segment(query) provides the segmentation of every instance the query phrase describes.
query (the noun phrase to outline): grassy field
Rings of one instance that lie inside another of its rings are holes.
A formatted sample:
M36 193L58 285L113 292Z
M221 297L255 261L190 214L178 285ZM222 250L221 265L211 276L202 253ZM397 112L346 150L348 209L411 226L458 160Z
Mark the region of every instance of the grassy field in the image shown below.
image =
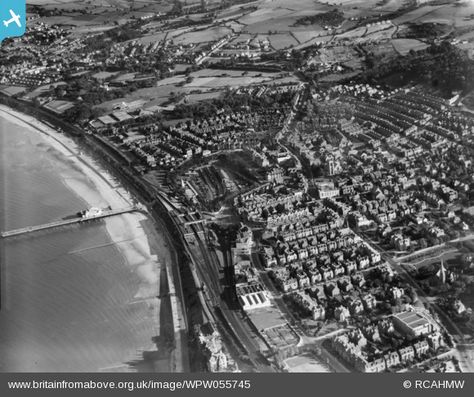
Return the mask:
M398 56L398 52L395 50L393 45L391 41L386 42L377 44L370 44L366 45L366 50L372 52L375 56L380 57L394 57Z
M336 46L338 47L324 48L319 51L319 55L316 55L314 58L317 62L330 64L337 63L341 63L353 60L357 58L357 54L352 48L344 46Z
M290 34L288 33L284 33L286 34L281 34L269 35L268 38L270 42L272 47L276 50L290 48L300 43Z
M274 79L279 77L281 75L277 73L270 73L250 71L245 72L237 70L212 69L211 69L203 69L191 73L190 75L193 77L218 77L224 75L228 77L238 77L243 76L252 77L256 77L256 76Z
M416 39L392 38L411 22L435 22L457 27L474 26L474 19L468 18L474 11L474 0L464 4L446 4L424 5L392 20L393 24L374 24L367 26L363 19L375 16L382 19L384 15L398 10L407 4L408 0L258 0L251 3L237 5L220 12L218 16L226 21L196 28L190 27L166 31L161 31L168 22L149 22L142 27L143 36L137 40L146 45L170 38L177 45L195 45L194 49L199 49L207 43L216 41L232 33L242 33L219 51L219 55L227 57L245 52L246 41L250 41L250 51L260 52L259 42L269 41L271 50L299 49L315 44L331 44L320 50L314 60L326 64L341 63L358 70L360 64L359 55L346 44L350 41L372 47L374 53L382 52L405 55L411 50L416 51L427 47L424 42ZM256 84L268 84L298 81L294 76L284 77L278 74L204 69L190 75L190 80L183 76L175 76L158 82L155 87L140 89L126 96L99 106L112 109L117 103L143 99L147 106L160 105L169 102L170 93L178 95L177 101L182 100L184 95L188 95L187 100L194 102L218 95L221 90ZM141 16L148 12L167 11L173 4L175 0L30 0L28 4L44 6L49 9L57 8L64 11L64 15L45 18L39 20L52 24L75 25L74 34L111 29L116 21L128 20L133 16ZM324 22L301 24L294 23L303 17L326 13L336 8L342 11L345 21L333 31L325 30ZM474 34L466 33L462 38L474 41ZM187 4L195 3L201 0L188 0ZM217 61L217 56L209 61ZM174 22L181 18L172 18Z
M164 32L160 32L162 33L157 33L149 35L144 36L137 39L137 41L141 43L141 44L148 45L151 43L155 43L161 41L166 37L166 33Z
M320 36L325 34L323 29L312 29L314 30L299 31L295 31L294 30L293 35L300 43L304 43L316 38Z
M42 95L50 91L51 87L55 87L63 85L67 85L66 84L65 82L56 82L56 83L44 85L37 88L25 95L25 98L32 99Z
M194 44L210 42L218 41L220 39L233 32L231 30L230 28L218 26L210 29L189 32L173 38L174 44L181 44L185 45L190 44Z
M167 78L166 78L157 82L157 85L158 87L170 85L177 85L184 82L186 78L180 75L176 75L178 76L174 76Z
M294 372L299 373L303 372L308 373L324 373L331 372L327 366L324 362L318 360L310 354L308 353L286 359L284 362L288 367L288 372Z
M442 23L456 27L461 27L474 26L474 19L469 18L467 17L474 13L474 1L464 3L464 7L463 5L457 6L453 4L436 9L435 11L427 15L422 18L422 22Z
M170 10L173 4L173 0L99 0L95 1L87 0L28 0L28 5L33 5L40 6L46 10L59 10L62 15L40 18L36 22L43 22L51 25L56 24L74 26L78 28L74 33L90 33L96 31L100 31L109 28L107 25L113 26L114 22L128 21L134 18L138 18L152 13L163 12Z
M304 16L308 16L326 12L331 9L331 7L313 0L302 0L291 2L280 0L275 0L268 2L263 1L259 3L259 9L239 18L238 22L246 26L242 30L251 33L267 33L271 31L279 33L314 30L314 26L293 26L297 20Z
M467 40L468 41L474 41L474 31L469 31L471 32L468 32L457 37L461 41Z
M362 18L377 15L390 13L396 11L402 7L403 7L406 2L405 0L387 0L385 1L381 0L324 0L323 2L332 6L336 6L343 11L346 18Z
M28 0L28 5L33 5L42 6L46 8L56 8L65 10L87 8L101 7L115 9L130 9L131 5L135 9L143 9L149 7L155 7L159 6L162 8L166 8L173 4L173 1L163 0L94 0L93 2L89 0Z
M180 103L186 96L188 103L219 97L223 90L256 84L280 84L293 83L298 81L296 77L292 76L286 76L280 73L264 73L221 70L203 69L190 74L192 81L185 84L186 77L182 76L175 76L158 81L155 87L139 89L126 96L102 103L95 107L110 112L117 105L123 102L130 102L141 99L145 102L143 108L148 108L152 106L161 106L169 102L171 95L180 98Z
M173 85L147 88L139 89L129 95L99 104L94 108L99 108L108 112L112 111L114 107L123 102L132 102L138 100L143 100L144 104L143 108L148 108L152 106L161 106L167 102L172 92L178 93L181 92L189 92L190 90L183 89L182 87L177 87Z
M48 103L48 104L44 107L56 113L61 114L73 107L74 107L74 103L67 101L56 100Z
M364 37L365 41L378 41L391 39L396 32L397 30L398 29L394 26L390 26L390 27L378 30L373 31L369 33L369 31Z
M246 86L270 81L271 79L267 77L260 77L244 76L234 77L231 76L227 77L205 77L195 78L192 82L185 85L186 88L207 88L211 89L222 88L237 88L242 86Z
M250 3L236 5L219 12L218 17L227 21L223 24L198 31L191 31L187 28L167 32L160 32L161 22L145 25L146 35L139 40L145 44L161 40L168 34L168 39L173 39L176 44L197 44L215 41L230 33L242 32L245 38L237 38L235 42L257 35L267 35L273 49L278 50L294 47L300 48L317 43L326 42L332 39L332 34L328 34L321 25L315 24L294 26L296 21L305 16L311 16L327 12L336 8L342 11L346 20L338 30L336 39L352 39L356 37L365 37L358 42L378 41L390 38L396 29L386 29L379 25L356 27L358 23L363 23L364 18L374 16L378 17L398 10L408 4L408 0L301 0L289 2L285 0L261 0ZM115 21L129 20L133 16L138 17L150 12L166 12L172 7L174 0L100 0L92 2L88 0L30 0L29 4L43 6L48 9L58 8L66 13L61 16L43 18L41 21L53 24L71 25L76 27L75 32L79 34L109 29ZM394 24L401 25L411 22L435 22L457 27L474 26L474 20L466 17L474 13L474 0L463 3L424 5L394 19ZM188 0L186 4L196 3L200 0ZM357 18L350 22L349 18ZM258 10L252 10L256 5Z
M424 49L428 47L428 45L427 44L415 39L393 39L392 42L394 48L399 54L404 55L408 54L409 51L412 50L416 51Z
M216 98L220 97L221 93L220 91L215 91L217 92L210 92L196 93L190 94L185 97L182 102L189 104L212 99L216 99Z
M349 30L343 33L338 34L335 38L342 39L351 39L364 36L367 32L367 28L364 26L362 26L357 28Z
M474 1L467 1L463 3L456 3L445 5L425 5L401 16L392 21L397 24L402 24L410 22L425 23L431 22L450 25L457 27L474 26L474 20L467 17L474 13Z

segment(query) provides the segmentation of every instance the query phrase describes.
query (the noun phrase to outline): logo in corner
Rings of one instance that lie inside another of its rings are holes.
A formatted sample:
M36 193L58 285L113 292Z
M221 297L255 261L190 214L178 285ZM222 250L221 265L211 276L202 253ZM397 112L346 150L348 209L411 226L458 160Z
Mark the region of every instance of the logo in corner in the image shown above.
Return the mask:
M0 43L4 38L18 37L24 35L26 28L26 0L0 0Z

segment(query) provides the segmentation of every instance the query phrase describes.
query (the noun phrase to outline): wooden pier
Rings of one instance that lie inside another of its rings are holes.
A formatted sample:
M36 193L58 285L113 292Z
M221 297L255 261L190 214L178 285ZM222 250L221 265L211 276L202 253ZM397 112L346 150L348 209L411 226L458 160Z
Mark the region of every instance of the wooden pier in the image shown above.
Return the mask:
M70 219L62 220L57 221L41 225L33 226L26 227L9 231L1 232L1 238L7 238L31 233L44 230L52 229L64 226L77 224L86 223L92 220L96 220L118 215L134 212L138 210L135 206L118 209L103 210L98 214L90 216L87 216Z

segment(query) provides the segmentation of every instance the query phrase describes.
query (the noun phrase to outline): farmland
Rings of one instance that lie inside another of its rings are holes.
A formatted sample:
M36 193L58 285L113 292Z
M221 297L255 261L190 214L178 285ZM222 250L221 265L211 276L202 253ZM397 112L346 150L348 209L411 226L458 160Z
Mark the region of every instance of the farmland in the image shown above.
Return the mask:
M179 45L180 44L186 45L189 44L195 44L216 41L225 36L233 32L232 30L226 27L222 27L218 26L218 27L185 33L181 35L174 37L174 43Z
M182 15L173 14L167 19L158 17L176 5L172 0L151 1L103 0L97 2L64 0L31 0L30 7L41 5L44 12L37 21L66 27L73 38L100 33L149 14L124 43L123 55L127 56L153 54L159 64L163 52L169 60L158 74L153 67L143 74L120 68L95 70L90 76L98 82L106 84L110 94L104 102L93 104L94 108L109 111L122 104L141 100L144 108L166 107L184 103L195 103L217 98L225 91L249 87L294 84L300 81L293 73L276 73L283 69L266 60L278 51L290 60L291 49L313 51L306 61L313 68L324 70L322 81L337 81L341 78L355 77L364 67L363 51L385 61L427 48L430 39L459 32L458 48L473 49L474 36L470 28L474 20L468 16L474 13L474 2L433 2L416 6L414 0L300 0L292 2L286 0L258 1L232 4L217 9L212 18L198 10ZM48 90L42 88L31 92L29 98L46 96ZM183 6L200 5L198 0L181 2ZM148 84L136 84L141 79L155 79ZM426 37L417 37L420 32L426 32ZM241 64L234 70L228 65Z
M426 23L437 23L451 25L455 27L461 27L474 26L474 20L468 17L474 13L474 2L468 1L462 2L452 2L451 4L431 5L424 5L399 17L394 19L394 23L401 24L409 22Z
M101 0L92 2L88 0L32 0L27 2L30 8L36 6L41 6L43 15L38 21L53 25L54 24L73 26L79 30L75 33L88 33L105 30L110 23L111 27L116 22L121 23L153 13L160 12L165 12L171 9L173 2L166 0L153 1L151 0L139 0L135 1L127 0Z
M139 100L143 100L143 108L150 108L156 106L162 106L166 104L177 103L183 100L187 103L203 101L219 97L222 92L227 89L235 89L248 86L262 84L286 84L299 82L295 77L279 73L249 72L209 69L205 69L190 73L188 77L182 75L178 75L163 79L157 82L155 87L144 88L138 89L126 96L102 103L96 107L106 111L111 111L118 105L122 103L127 103ZM133 75L121 75L114 80L133 77Z
M404 55L408 54L410 50L418 51L419 50L427 48L427 44L415 39L397 39L392 41L392 43L395 49L399 54Z
M276 51L290 53L291 49L302 50L314 47L320 47L311 57L311 65L319 64L324 67L341 65L349 75L361 69L364 59L353 46L363 46L378 56L398 56L425 49L428 41L417 36L412 24L433 22L444 35L462 28L462 41L457 46L470 49L473 37L469 29L473 21L465 16L474 13L474 2L462 4L436 2L415 6L413 0L302 0L291 2L284 0L258 1L240 3L217 9L211 22L203 12L193 12L181 16L174 14L170 19L151 18L140 24L132 39L123 43L130 48L124 54L135 53L131 48L138 46L139 53L153 52L157 56L168 46L179 56L175 65L168 64L152 87L137 86L126 95L94 106L106 109L113 108L117 103L142 99L147 106L168 105L182 101L184 97L191 102L215 98L224 90L257 85L282 84L299 82L294 76L260 73L274 67L271 63L260 62L260 58L269 56ZM41 18L37 21L69 27L72 37L79 37L92 33L96 34L150 13L169 11L175 2L170 0L154 1L102 0L97 2L60 0L31 0L30 6L41 5L52 14ZM131 85L139 75L107 70L92 74L94 79L115 84ZM235 71L222 67L236 61L245 63L246 59L253 59L256 72L239 68ZM201 70L190 70L197 56L192 54L203 54ZM198 0L184 2L185 6L200 5ZM211 46L223 40L218 48L209 53ZM212 71L207 67L220 68Z

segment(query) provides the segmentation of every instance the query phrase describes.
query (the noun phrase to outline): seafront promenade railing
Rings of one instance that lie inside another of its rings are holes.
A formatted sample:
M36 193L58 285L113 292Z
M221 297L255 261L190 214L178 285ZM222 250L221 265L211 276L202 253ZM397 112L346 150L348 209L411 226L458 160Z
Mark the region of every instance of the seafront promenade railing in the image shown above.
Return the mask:
M69 225L85 223L92 220L96 220L132 212L138 211L138 207L134 206L127 207L118 209L104 210L99 213L94 215L56 221L42 225L30 226L13 230L1 232L1 237L4 238L13 237L35 232Z

